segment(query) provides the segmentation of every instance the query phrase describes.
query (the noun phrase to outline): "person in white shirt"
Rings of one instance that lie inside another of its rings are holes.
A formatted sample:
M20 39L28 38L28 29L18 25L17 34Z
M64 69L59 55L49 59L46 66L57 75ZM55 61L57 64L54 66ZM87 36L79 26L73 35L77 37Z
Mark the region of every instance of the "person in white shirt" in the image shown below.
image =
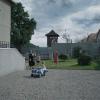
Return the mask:
M45 67L45 62L42 62L43 72L44 70L44 76L47 71L48 73L46 66Z

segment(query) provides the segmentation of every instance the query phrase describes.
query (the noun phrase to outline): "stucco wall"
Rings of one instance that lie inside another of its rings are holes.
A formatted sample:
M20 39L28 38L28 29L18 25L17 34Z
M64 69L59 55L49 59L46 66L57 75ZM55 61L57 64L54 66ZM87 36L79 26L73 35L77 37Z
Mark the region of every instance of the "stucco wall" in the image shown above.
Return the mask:
M10 37L11 23L11 8L10 3L6 2L8 1L0 0L0 41L3 41L10 42Z
M81 47L82 50L86 51L87 54L93 57L100 56L99 47L100 49L100 43L74 43L70 44L69 42L69 44L63 43L58 43L54 45L52 45L53 51L55 49L59 50L58 51L59 56L61 54L65 54L72 55L73 52L71 51L73 51L75 47Z
M18 49L12 48L0 48L0 76L3 75L13 72L19 70L24 70L25 68L25 60L23 56L16 50Z

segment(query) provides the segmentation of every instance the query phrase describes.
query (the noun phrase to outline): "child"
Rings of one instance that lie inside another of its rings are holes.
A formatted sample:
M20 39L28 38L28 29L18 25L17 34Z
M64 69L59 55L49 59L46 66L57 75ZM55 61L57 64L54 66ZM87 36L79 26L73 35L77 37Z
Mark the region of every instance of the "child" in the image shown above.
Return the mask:
M45 73L48 72L44 62L42 62L42 64L44 75L45 77Z

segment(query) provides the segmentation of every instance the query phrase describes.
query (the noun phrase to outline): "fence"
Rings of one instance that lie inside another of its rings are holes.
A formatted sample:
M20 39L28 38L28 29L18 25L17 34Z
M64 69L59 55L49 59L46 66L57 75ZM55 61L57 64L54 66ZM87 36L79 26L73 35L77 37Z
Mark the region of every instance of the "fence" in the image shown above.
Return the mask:
M10 43L5 41L0 41L0 48L9 48L10 47Z
M42 60L50 59L49 58L49 54L40 54Z

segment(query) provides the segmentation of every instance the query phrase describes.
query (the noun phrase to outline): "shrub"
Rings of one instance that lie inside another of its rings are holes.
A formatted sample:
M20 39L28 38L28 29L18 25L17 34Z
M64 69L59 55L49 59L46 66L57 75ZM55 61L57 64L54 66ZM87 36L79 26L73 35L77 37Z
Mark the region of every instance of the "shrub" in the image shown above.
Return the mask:
M73 56L74 58L78 58L80 56L80 52L81 48L79 47L74 47L73 52Z
M100 65L100 58L99 58L95 60L96 63L99 67Z
M81 54L79 58L78 59L78 64L81 65L89 65L91 62L91 57L85 54Z
M66 60L68 57L66 55L62 54L60 56L59 54L59 59L64 60Z

